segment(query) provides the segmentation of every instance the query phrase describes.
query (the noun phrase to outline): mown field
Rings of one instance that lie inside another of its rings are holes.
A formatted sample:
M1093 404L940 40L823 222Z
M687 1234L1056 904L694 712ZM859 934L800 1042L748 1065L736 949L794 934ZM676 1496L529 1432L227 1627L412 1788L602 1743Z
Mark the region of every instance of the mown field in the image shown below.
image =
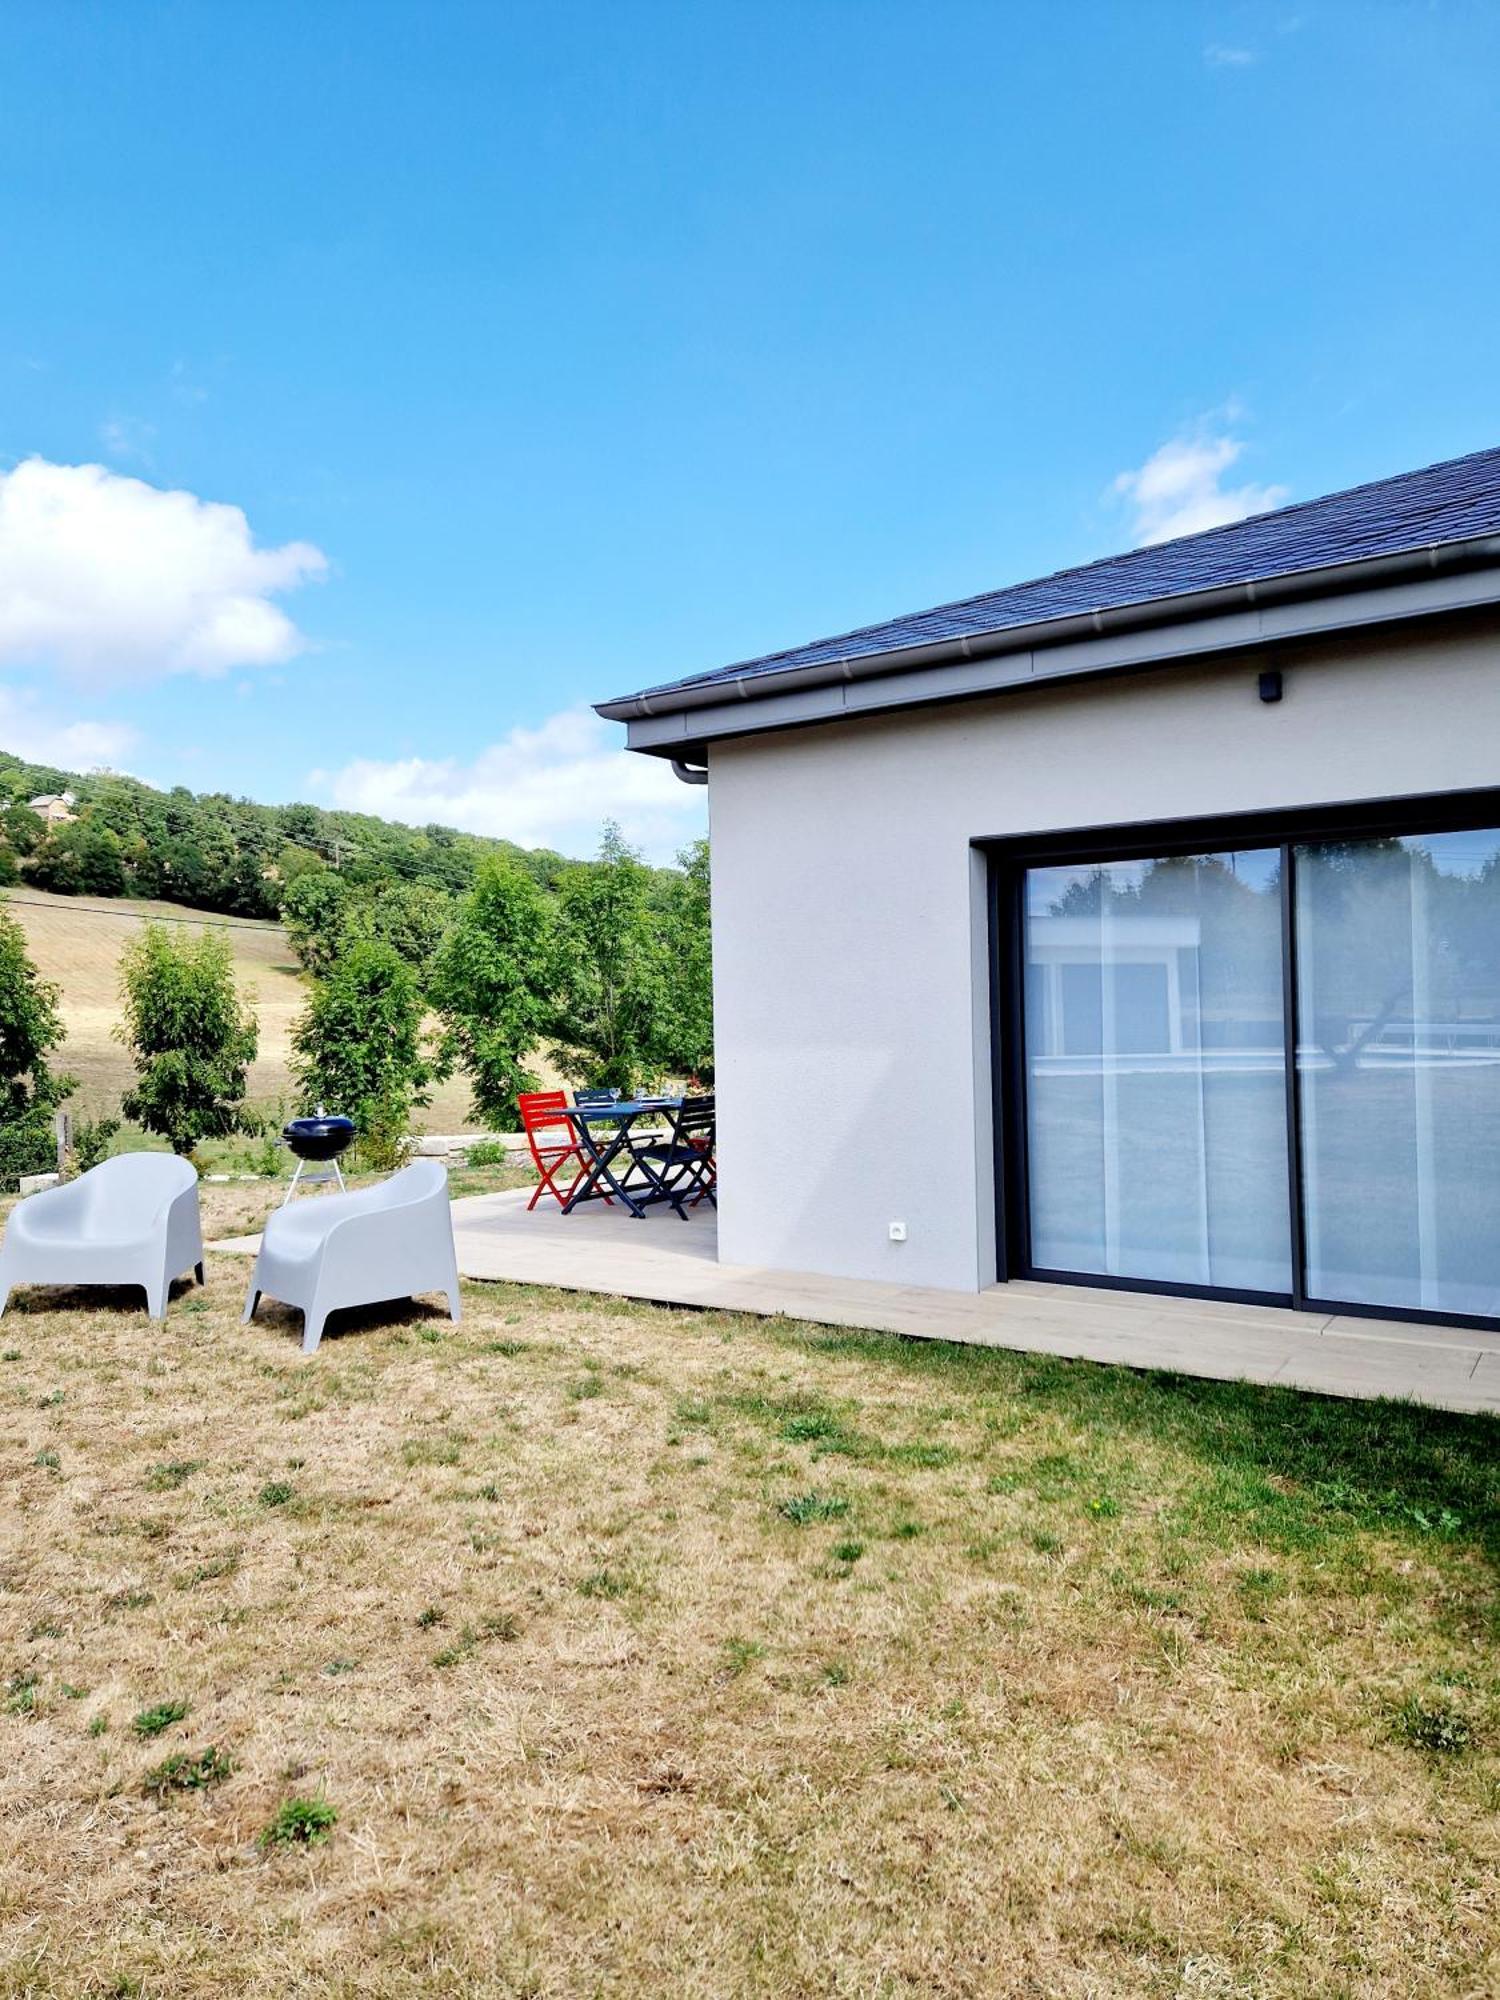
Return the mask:
M467 1287L461 1328L420 1306L351 1316L304 1362L291 1313L237 1325L247 1264L213 1255L207 1291L180 1294L163 1335L128 1300L34 1295L0 1321L0 1992L17 1995L668 1996L1333 1996L1490 1994L1500 1941L1500 1437L1490 1421L493 1285Z
M260 1054L250 1074L251 1097L267 1103L291 1098L290 1030L305 1001L305 983L281 929L274 924L219 918L170 903L57 896L23 885L0 893L26 933L30 954L44 976L59 985L68 1037L59 1064L81 1080L73 1105L76 1115L112 1114L133 1076L128 1056L113 1034L118 1017L119 963L124 944L150 919L191 931L222 926L229 941L240 991L253 998L260 1026ZM461 1078L437 1087L414 1121L418 1131L458 1133L474 1129L467 1086Z

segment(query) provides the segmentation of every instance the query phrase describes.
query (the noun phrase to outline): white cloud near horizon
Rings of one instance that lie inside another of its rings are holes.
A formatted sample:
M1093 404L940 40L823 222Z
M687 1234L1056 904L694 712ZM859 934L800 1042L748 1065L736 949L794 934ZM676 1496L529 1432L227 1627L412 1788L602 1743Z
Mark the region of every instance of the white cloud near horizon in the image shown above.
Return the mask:
M1248 518L1283 504L1290 495L1287 486L1249 482L1231 486L1223 481L1244 453L1244 440L1204 423L1163 443L1139 468L1117 475L1111 491L1135 510L1134 546L1148 546Z
M0 747L28 762L52 766L68 771L88 771L103 767L116 768L133 753L140 740L139 732L130 724L77 718L61 722L39 705L30 692L0 685Z
M52 669L91 687L139 685L179 674L217 677L233 669L282 663L310 644L273 598L327 574L327 558L308 541L258 547L243 509L178 490L165 490L97 464L63 465L32 456L0 474L0 666Z
M656 862L670 861L682 846L705 831L705 790L681 784L664 761L624 750L622 731L582 706L557 713L534 728L519 726L469 760L453 758L357 759L336 770L312 772L309 781L314 797L339 807L417 825L440 823L534 847L550 847L576 857L595 853L604 820L618 820L625 838Z
M1206 46L1203 53L1205 64L1212 68L1240 68L1252 66L1259 61L1258 53L1249 47L1212 43Z

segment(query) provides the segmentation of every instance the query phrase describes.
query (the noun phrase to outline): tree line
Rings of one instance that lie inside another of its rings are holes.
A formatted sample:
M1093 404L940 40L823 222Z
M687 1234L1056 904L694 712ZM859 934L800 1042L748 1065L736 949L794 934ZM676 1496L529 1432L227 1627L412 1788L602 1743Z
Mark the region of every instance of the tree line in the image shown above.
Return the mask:
M54 893L170 900L215 913L254 918L278 918L291 888L305 873L330 870L355 888L398 883L452 898L472 888L481 860L502 854L547 889L565 865L562 856L436 825L412 828L364 815L306 805L269 806L224 794L197 794L180 787L162 793L130 777L104 771L82 775L0 753L0 883L27 882ZM34 796L73 794L72 818L50 825L28 804Z

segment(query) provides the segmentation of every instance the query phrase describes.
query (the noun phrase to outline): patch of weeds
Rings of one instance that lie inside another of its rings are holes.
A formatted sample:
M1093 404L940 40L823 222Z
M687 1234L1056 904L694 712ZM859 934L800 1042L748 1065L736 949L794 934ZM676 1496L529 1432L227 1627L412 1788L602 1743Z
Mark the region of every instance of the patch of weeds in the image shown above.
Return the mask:
M60 1388L45 1395L38 1400L37 1407L42 1410L58 1407L64 1403L66 1395L65 1391Z
M1461 1755L1474 1746L1476 1732L1470 1719L1453 1705L1442 1702L1425 1702L1415 1695L1402 1702L1392 1716L1390 1733L1397 1740L1429 1756Z
M507 1612L487 1615L476 1628L465 1624L457 1641L442 1649L433 1657L434 1667L447 1668L456 1665L474 1653L480 1645L491 1641L512 1642L520 1637L520 1623L513 1613Z
M925 1441L917 1441L887 1448L884 1455L888 1463L907 1469L939 1469L955 1463L962 1455L958 1449L948 1444Z
M323 1798L292 1797L283 1802L270 1822L258 1837L257 1845L263 1852L278 1847L292 1848L313 1846L327 1839L338 1819L337 1811Z
M287 1505L294 1498L294 1489L291 1484L281 1481L268 1481L262 1487L257 1497L260 1505L269 1509L279 1508Z
M32 1672L14 1674L8 1682L5 1707L8 1714L29 1715L36 1713L39 1698L37 1693L40 1683L40 1676Z
M706 1402L692 1398L681 1398L676 1405L674 1415L677 1422L690 1426L707 1426L712 1423L713 1413L711 1405Z
M1146 1610L1161 1612L1177 1612L1185 1609L1186 1601L1181 1592L1132 1582L1124 1582L1120 1587L1123 1598L1130 1603Z
M66 1700L78 1700L85 1697L88 1690L80 1686L65 1682L60 1685L60 1692Z
M479 1353L497 1354L507 1358L514 1358L531 1351L531 1343L513 1338L502 1338L480 1343Z
M834 1660L824 1664L821 1670L821 1680L826 1686L839 1687L848 1685L852 1678L852 1670L844 1661Z
M195 1753L181 1752L172 1754L146 1773L142 1783L142 1791L163 1801L175 1792L205 1790L231 1776L234 1768L230 1757L215 1746L209 1746Z
M167 1461L156 1466L147 1474L144 1484L148 1492L163 1492L178 1489L201 1467L201 1461L195 1460Z
M632 1587L630 1579L618 1571L605 1568L590 1573L578 1583L579 1593L587 1598L616 1599L626 1596Z
M192 1589L203 1583L222 1579L235 1574L239 1567L240 1559L238 1552L231 1552L221 1557L211 1559L196 1565L188 1572L176 1579L175 1587L180 1590Z
M43 1449L36 1454L33 1462L37 1467L55 1471L60 1470L60 1457L57 1451L49 1449Z
M734 1679L742 1675L754 1664L765 1657L765 1647L759 1642L736 1636L725 1639L723 1647L725 1674Z
M418 1328L418 1337L421 1342L428 1344L437 1344L444 1338L446 1329L439 1325L433 1324L425 1324Z
M429 1629L445 1624L446 1614L440 1607L428 1606L417 1615L415 1622L419 1629Z
M841 1564L852 1565L860 1559L864 1552L864 1544L858 1541L850 1540L835 1544L831 1552L833 1559Z
M100 1713L92 1717L87 1727L87 1735L93 1738L99 1737L106 1733L109 1725L107 1715Z
M1094 1495L1087 1503L1087 1512L1092 1518L1105 1519L1116 1518L1121 1514L1120 1502L1108 1493Z
M352 1659L342 1658L335 1658L325 1664L321 1671L327 1677L338 1677L357 1670L358 1662Z
M578 1401L595 1399L604 1395L604 1384L601 1377L596 1373L590 1373L569 1385L566 1393L570 1401Z
M138 1590L126 1590L113 1593L105 1599L106 1608L110 1610L132 1610L144 1608L155 1602L154 1592Z
M35 1624L29 1629L28 1638L32 1641L48 1638L59 1638L63 1636L62 1627L53 1622L47 1621Z
M818 1522L842 1518L849 1513L849 1501L845 1498L811 1491L785 1500L779 1504L778 1513L798 1527Z
M891 1538L898 1540L911 1540L919 1537L926 1532L925 1525L913 1519L903 1519L895 1524L890 1531Z
M22 1350L11 1348L0 1353L0 1360L7 1362L14 1362L22 1359Z
M1055 1452L1040 1455L1030 1466L1028 1482L1041 1500L1053 1500L1066 1496L1076 1489L1087 1477L1087 1469L1068 1453Z
M442 1437L410 1439L401 1446L402 1457L407 1467L432 1466L450 1466L459 1463L463 1444L468 1440L449 1434Z
M1235 1589L1241 1600L1245 1615L1253 1620L1262 1621L1266 1618L1273 1599L1279 1594L1281 1587L1280 1579L1274 1571L1262 1568L1243 1571L1235 1580Z
M1036 1531L1030 1537L1030 1545L1035 1552L1045 1555L1054 1555L1061 1552L1064 1545L1061 1539L1055 1535L1045 1531Z
M189 1712L189 1703L185 1700L173 1699L138 1712L131 1723L136 1735L143 1739L153 1738L186 1717Z
M502 1490L497 1482L488 1482L483 1486L479 1488L479 1497L484 1500L497 1503L502 1497Z
M988 1495L1003 1496L1015 1492L1025 1484L1025 1475L1019 1470L1013 1468L1002 1472L991 1475L986 1482L985 1490Z

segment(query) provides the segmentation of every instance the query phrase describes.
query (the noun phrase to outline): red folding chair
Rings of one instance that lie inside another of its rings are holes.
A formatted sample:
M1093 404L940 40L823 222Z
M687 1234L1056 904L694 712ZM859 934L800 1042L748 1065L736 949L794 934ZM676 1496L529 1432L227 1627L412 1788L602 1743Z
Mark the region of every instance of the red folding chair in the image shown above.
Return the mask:
M539 1180L526 1208L529 1213L544 1193L550 1193L562 1206L588 1166L572 1121L565 1115L569 1102L563 1090L518 1094L517 1104ZM572 1178L560 1185L557 1177L572 1161L578 1170Z

